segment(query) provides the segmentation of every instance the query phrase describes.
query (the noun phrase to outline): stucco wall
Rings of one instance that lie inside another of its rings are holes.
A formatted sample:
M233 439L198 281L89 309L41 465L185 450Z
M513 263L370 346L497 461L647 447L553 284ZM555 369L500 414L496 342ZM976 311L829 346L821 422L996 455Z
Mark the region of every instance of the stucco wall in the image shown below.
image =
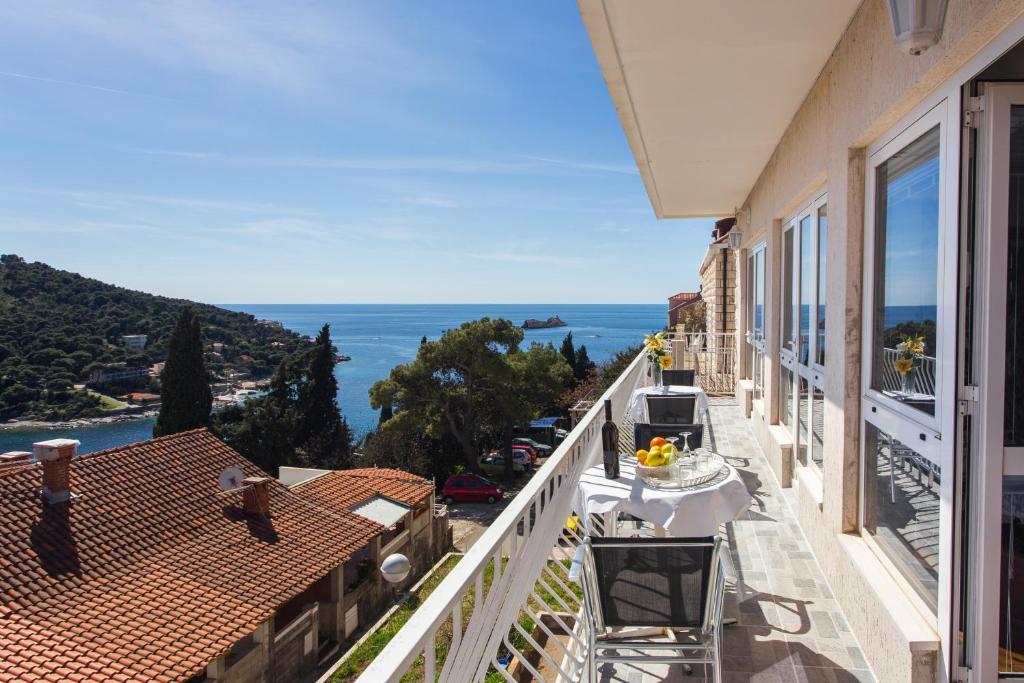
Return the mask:
M866 0L860 7L747 198L738 219L746 248L768 238L766 317L769 333L765 416L774 423L777 403L778 343L777 303L781 222L823 186L828 190L827 303L829 314L825 343L830 352L825 384L824 467L820 492L812 492L802 480L796 486L800 519L809 540L880 681L934 681L937 659L919 637L914 620L893 615L893 584L880 587L865 571L865 558L855 544L858 513L861 295L865 148L893 126L1024 11L1024 0L950 0L942 42L916 58L897 51L884 0ZM743 299L738 295L737 329L743 332ZM741 295L745 273L741 268L737 291ZM759 427L762 439L771 433Z

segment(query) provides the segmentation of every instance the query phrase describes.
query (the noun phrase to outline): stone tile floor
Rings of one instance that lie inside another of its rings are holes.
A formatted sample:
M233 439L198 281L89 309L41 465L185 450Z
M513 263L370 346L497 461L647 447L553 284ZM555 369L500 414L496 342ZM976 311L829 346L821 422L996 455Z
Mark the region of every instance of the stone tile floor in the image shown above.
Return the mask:
M777 483L737 403L731 399L712 399L709 435L714 448L739 470L755 501L743 517L724 527L739 576L739 586L728 587L724 616L738 619L736 624L723 628L723 680L727 682L778 683L804 682L847 683L876 681L801 531L794 514ZM619 683L651 683L658 680L688 683L710 680L699 667L689 675L680 665L605 665L600 670L598 680Z

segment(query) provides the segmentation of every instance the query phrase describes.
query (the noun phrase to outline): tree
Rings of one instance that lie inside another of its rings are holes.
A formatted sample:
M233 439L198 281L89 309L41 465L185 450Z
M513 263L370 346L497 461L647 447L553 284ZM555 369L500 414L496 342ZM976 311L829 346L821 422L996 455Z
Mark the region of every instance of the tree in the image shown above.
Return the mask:
M413 362L395 367L387 380L375 384L371 391L372 400L379 400L390 393L395 409L394 416L381 426L383 430L400 430L407 434L425 434L435 440L448 440L457 450L458 458L468 470L479 471L478 459L485 447L498 444L508 423L530 417L561 391L571 373L569 366L552 345L534 345L524 352L519 348L524 332L509 320L484 318L444 332L440 339L422 344Z
M378 427L382 426L393 417L395 398L398 388L394 382L389 379L374 384L369 391L370 404L371 408L380 411ZM421 342L421 346L425 343L426 342Z
M590 359L585 345L581 345L576 352L575 364L573 366L573 374L574 378L577 383L585 381L596 368L596 364Z
M576 374L576 367L577 361L573 338L570 331L564 338L560 347L560 352L572 370L574 377Z
M314 467L343 468L348 466L351 453L351 432L341 415L337 400L338 386L334 371L337 361L337 351L331 341L329 324L324 324L316 339L314 347L309 353L309 361L304 380L299 391L300 422L297 434L298 446Z
M209 425L212 405L212 395L203 358L203 351L199 321L191 307L184 307L181 313L169 343L167 361L161 376L161 408L154 430L154 436L162 436Z

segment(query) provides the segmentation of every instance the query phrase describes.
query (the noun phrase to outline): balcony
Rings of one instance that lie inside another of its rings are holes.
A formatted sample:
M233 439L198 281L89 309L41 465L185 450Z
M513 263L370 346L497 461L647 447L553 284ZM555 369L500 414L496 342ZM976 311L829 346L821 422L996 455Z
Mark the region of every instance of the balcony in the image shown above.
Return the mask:
M359 679L362 683L407 680L474 681L587 681L585 641L579 637L580 592L564 570L581 538L563 526L573 511L576 483L582 471L600 457L601 401L597 401L554 454L429 597ZM731 398L712 398L709 435L713 446L739 471L755 500L744 517L721 528L735 559L737 577L727 588L725 616L737 621L723 630L724 680L775 683L794 681L875 681L819 567L736 402ZM701 669L688 674L678 665L651 664L646 666L606 665L596 673L598 680L644 683L651 681L705 681ZM605 394L617 416L623 415L632 390L648 381L641 355Z

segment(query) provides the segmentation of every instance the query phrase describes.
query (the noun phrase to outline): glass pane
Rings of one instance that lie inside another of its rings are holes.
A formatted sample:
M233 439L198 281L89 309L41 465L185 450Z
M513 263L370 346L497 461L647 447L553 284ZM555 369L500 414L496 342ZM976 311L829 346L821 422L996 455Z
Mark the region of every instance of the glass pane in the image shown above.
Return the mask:
M780 393L779 416L779 422L784 425L789 426L791 422L792 396L792 372L786 366L781 366L780 373Z
M754 292L755 296L754 317L755 338L762 341L764 337L764 280L765 274L764 265L764 257L765 251L762 249L755 253L755 267Z
M827 206L823 205L818 212L817 257L817 310L816 325L817 329L816 352L816 361L820 366L825 364L825 323L826 301L826 256L827 232Z
M783 325L781 341L784 349L793 351L795 347L793 324L794 313L792 305L793 297L793 277L794 273L793 262L793 249L794 229L789 229L784 232L782 263L783 274L782 279L781 307Z
M821 468L823 460L823 445L824 431L823 427L824 397L822 389L817 386L812 386L811 415L811 435L810 450L811 462Z
M806 216L800 222L799 227L800 231L799 296L799 358L801 364L807 365L809 361L809 343L810 319L813 291L811 240L811 223L810 216Z
M761 348L754 347L754 387L753 398L760 400L763 395L763 352Z
M930 607L936 610L939 552L939 528L941 471L938 465L867 422L865 426L865 497L864 527Z
M940 149L939 130L937 126L890 158L877 169L875 238L872 387L888 396L929 414L935 413L936 349L936 322L937 316L940 173L939 153Z
M1024 446L1024 194L1022 186L1024 182L1024 106L1011 106L1008 230L1007 317L1005 369L1004 412L1004 442L1006 446Z
M797 461L804 465L807 465L807 448L809 441L808 417L809 391L809 384L806 378L798 376L797 419L798 428L797 431Z
M1024 477L1004 477L1003 484L1003 502L1001 538L1000 620L999 649L999 670L1003 673L1024 673Z

